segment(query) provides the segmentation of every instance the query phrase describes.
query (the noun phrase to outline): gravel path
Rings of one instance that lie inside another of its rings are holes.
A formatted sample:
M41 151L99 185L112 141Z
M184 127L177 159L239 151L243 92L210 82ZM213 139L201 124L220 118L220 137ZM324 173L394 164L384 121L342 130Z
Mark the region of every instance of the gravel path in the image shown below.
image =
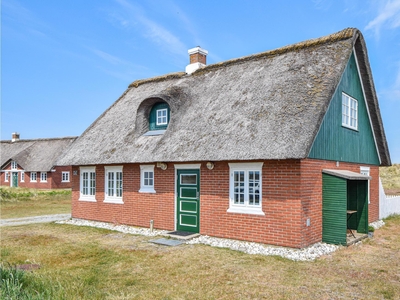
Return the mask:
M7 226L14 226L31 224L38 223L49 223L57 221L66 220L71 218L71 214L56 214L52 215L49 215L37 216L21 218L3 219L0 220L0 227Z

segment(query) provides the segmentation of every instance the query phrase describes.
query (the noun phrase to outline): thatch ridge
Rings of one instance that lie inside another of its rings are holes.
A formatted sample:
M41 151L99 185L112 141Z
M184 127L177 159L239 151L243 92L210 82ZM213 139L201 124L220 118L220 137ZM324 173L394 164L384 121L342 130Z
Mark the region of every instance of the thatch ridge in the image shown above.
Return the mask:
M297 43L271 50L251 55L233 59L205 66L197 70L190 75L194 75L193 76L202 74L211 70L225 67L230 65L258 59L271 57L283 54L287 52L301 50L301 49L314 47L322 44L329 43L333 43L342 40L348 39L353 37L358 31L357 29L353 28L346 28L346 29L330 35ZM137 80L130 84L129 88L135 87L136 88L143 84L162 81L171 79L180 78L187 75L185 72L177 72L160 76L144 79Z

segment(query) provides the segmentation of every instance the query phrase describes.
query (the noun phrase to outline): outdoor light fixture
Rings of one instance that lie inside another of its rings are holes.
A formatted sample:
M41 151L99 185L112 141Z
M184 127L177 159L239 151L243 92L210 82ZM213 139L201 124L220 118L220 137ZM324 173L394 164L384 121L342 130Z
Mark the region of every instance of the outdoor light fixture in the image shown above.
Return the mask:
M157 165L157 167L163 169L161 170L166 170L167 168L167 164L163 162L158 162Z
M206 163L206 167L210 170L212 170L214 167L214 163L209 161L209 162Z

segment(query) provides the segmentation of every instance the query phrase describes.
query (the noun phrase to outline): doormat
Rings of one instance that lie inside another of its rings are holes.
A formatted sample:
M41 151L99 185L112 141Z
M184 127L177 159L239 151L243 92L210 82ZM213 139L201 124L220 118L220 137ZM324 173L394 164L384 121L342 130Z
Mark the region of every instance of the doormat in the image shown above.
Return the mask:
M167 233L171 235L182 236L189 236L194 234L196 234L192 232L180 231L175 231L171 232L169 232Z
M151 240L149 242L162 245L171 246L177 246L184 243L184 242L177 240L171 239L159 238L161 239Z

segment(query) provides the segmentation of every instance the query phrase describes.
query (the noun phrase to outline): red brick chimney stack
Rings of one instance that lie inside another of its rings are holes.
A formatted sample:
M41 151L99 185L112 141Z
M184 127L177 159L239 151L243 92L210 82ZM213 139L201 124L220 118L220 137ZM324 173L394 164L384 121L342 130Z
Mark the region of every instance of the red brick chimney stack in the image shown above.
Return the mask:
M16 132L15 132L13 133L12 134L12 141L11 139L12 142L19 141L20 137L20 134Z
M203 49L199 46L196 47L188 50L188 51L190 58L190 63L186 68L186 73L189 74L193 73L195 71L200 68L204 67L206 64L206 57L208 53L208 51L204 49Z

